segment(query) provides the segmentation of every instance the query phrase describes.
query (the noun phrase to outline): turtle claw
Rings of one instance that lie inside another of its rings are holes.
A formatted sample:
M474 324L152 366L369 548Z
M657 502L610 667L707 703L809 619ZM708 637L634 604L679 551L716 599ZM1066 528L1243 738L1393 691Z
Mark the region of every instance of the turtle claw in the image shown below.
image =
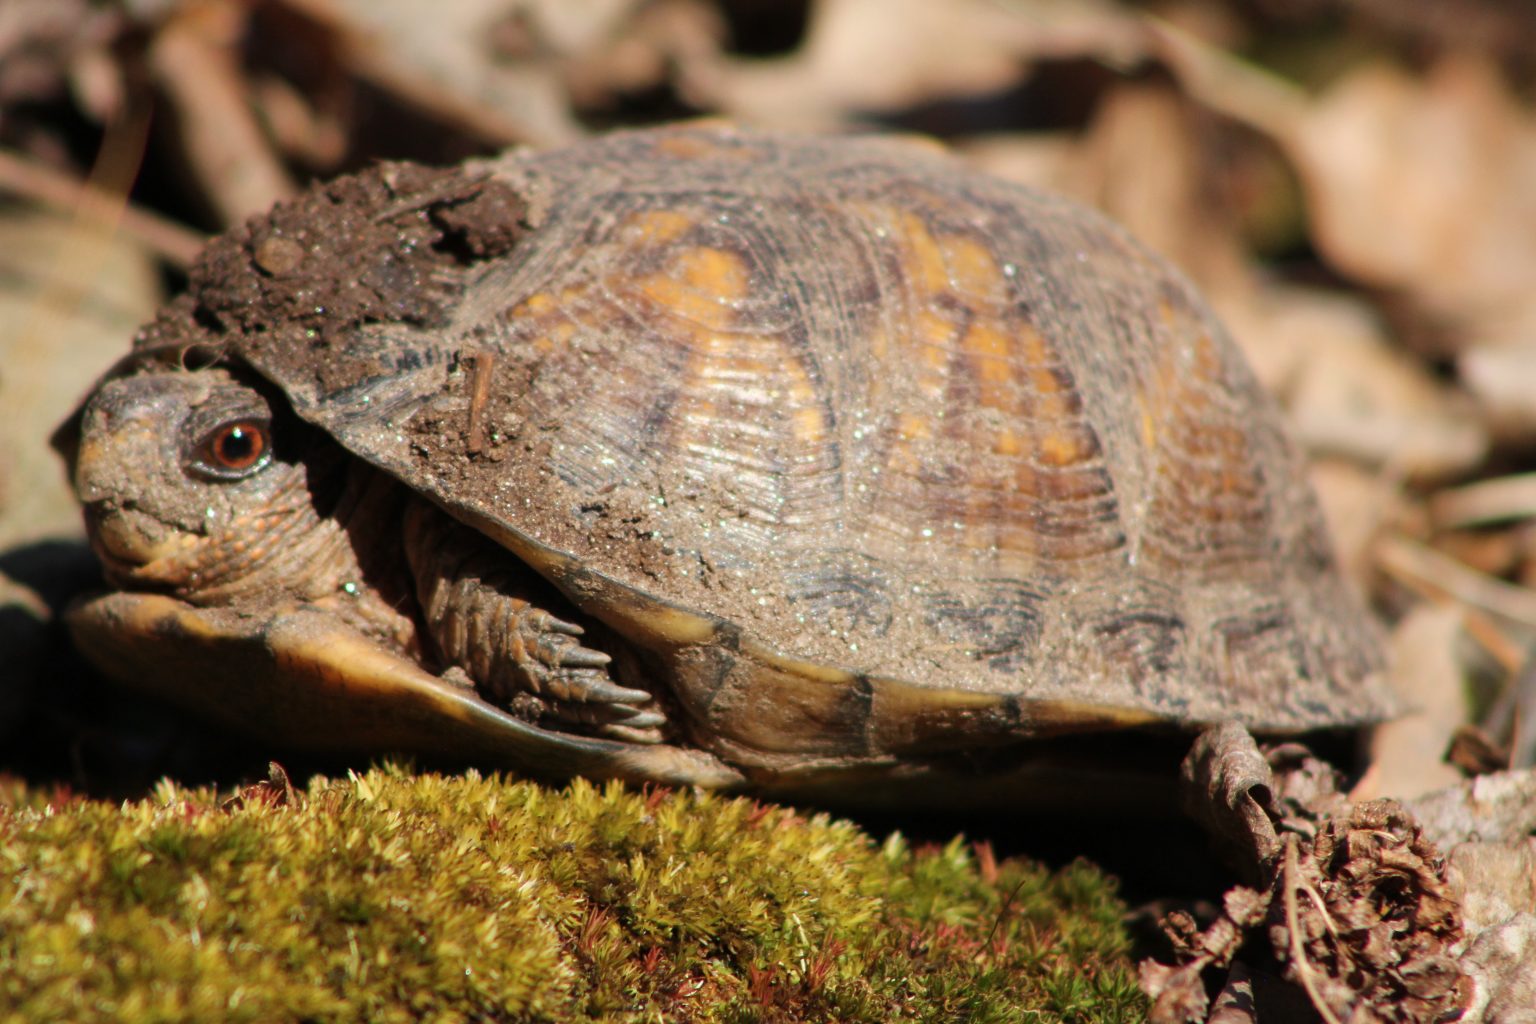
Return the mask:
M544 631L571 636L582 636L585 632L584 628L577 624L566 621L544 612L539 612L535 626Z
M666 723L666 717L659 712L654 710L637 710L635 713L613 724L639 729L658 728Z
M574 646L559 652L559 665L564 668L602 668L608 665L612 659L608 654L588 648Z
M579 645L569 634L546 631L524 641L530 655L523 666L530 678L533 692L546 694L558 700L582 703L638 704L650 700L649 692L619 686L610 679L606 670L612 659L607 653Z
M625 706L641 704L651 699L651 694L645 691L622 687L611 681L606 674L588 670L554 674L546 679L549 695L558 700L584 704L608 704Z
M617 685L603 669L582 668L552 672L544 679L553 714L559 719L584 726L600 735L629 742L654 744L662 740L661 728L668 721L663 714L651 707L639 707L653 700L649 692ZM600 656L605 666L610 659L598 652L579 649L585 653Z
M506 560L504 551L486 549L484 537L413 503L407 531L413 572L417 572L418 597L437 655L445 665L444 680L454 686L472 685L489 703L584 726L593 733L620 722L638 733L665 725L665 716L641 707L652 703L651 692L618 684L611 674L611 654L583 645L584 626L551 613L544 601L558 599L535 574Z
M564 722L585 727L598 735L633 743L652 744L661 742L664 738L661 728L666 725L667 718L655 708L637 708L622 704L562 703L550 705L550 710L556 718Z
M520 660L521 670L528 676L528 690L561 701L574 703L634 705L651 699L649 692L620 686L612 681L606 669L612 660L609 654L579 645L570 629L579 632L581 628L543 613L524 616L519 624L525 654Z
M652 745L661 743L664 738L658 730L634 728L627 723L610 723L597 730L599 734L605 737L631 743Z

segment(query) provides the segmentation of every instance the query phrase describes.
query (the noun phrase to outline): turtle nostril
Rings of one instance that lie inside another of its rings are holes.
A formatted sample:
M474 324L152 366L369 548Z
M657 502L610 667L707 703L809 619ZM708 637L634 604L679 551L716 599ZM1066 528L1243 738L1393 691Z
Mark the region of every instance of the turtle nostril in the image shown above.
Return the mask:
M121 510L122 506L115 497L99 497L89 498L83 495L81 499L84 516L88 524L109 516Z

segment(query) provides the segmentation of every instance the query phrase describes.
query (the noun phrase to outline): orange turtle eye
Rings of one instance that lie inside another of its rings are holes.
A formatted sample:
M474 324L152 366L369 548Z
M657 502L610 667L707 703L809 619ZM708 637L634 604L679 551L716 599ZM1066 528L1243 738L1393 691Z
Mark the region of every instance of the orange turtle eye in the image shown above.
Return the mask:
M192 457L192 465L204 475L221 480L241 479L256 473L266 465L270 457L270 425L262 420L241 419L223 423L211 430L198 443Z

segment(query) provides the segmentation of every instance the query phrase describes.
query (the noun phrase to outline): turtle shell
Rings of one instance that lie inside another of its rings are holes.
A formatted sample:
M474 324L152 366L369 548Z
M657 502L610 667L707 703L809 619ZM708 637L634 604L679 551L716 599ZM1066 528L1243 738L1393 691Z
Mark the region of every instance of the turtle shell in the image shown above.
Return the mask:
M519 151L432 176L391 166L322 189L217 242L194 278L193 295L145 333L141 346L196 339L227 350L278 384L301 416L532 564L582 609L650 653L696 735L727 746L802 754L928 750L990 732L1012 736L1152 723L1190 727L1232 718L1259 732L1284 733L1377 720L1388 709L1373 628L1335 569L1319 511L1276 413L1222 328L1182 276L1105 219L1072 202L972 173L934 148L909 141L793 138L696 125L618 134L545 153Z

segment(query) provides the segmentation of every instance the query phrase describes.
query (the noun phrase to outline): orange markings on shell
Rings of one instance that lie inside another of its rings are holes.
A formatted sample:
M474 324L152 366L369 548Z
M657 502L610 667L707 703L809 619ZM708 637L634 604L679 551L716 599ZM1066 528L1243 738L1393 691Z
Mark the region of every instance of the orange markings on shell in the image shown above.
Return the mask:
M914 329L903 343L916 348L910 357L916 389L929 398L936 412L902 412L888 450L888 470L917 479L905 489L916 508L936 510L947 541L980 552L995 552L1000 569L1027 574L1042 554L1061 565L1114 550L1122 542L1118 531L1105 528L1100 509L1067 507L1065 501L1114 503L1099 443L1061 357L1019 306L1009 300L1012 286L986 243L969 234L934 233L913 212L873 209L871 214L895 226L890 232L908 290ZM990 455L946 464L933 483L924 482L936 469L933 449L955 451L955 443ZM958 507L947 497L965 495Z
M1195 334L1186 345L1165 348L1152 386L1143 396L1140 410L1143 434L1157 439L1153 498L1147 514L1146 553L1177 573L1216 576L1234 573L1272 572L1263 550L1269 530L1260 455L1250 447L1248 418L1250 411L1233 403L1222 385L1227 368L1212 338L1204 332ZM1179 327L1177 313L1165 303L1159 310L1164 323Z
M642 211L631 215L624 222L620 230L622 237L633 244L655 245L675 242L697 225L696 219L676 210L660 209Z
M744 296L747 288L747 274L738 256L717 249L687 248L677 255L673 265L662 272L636 281L636 289L659 306L689 322L691 332L698 341L706 341L702 331L728 331L733 325L734 312L729 302Z

